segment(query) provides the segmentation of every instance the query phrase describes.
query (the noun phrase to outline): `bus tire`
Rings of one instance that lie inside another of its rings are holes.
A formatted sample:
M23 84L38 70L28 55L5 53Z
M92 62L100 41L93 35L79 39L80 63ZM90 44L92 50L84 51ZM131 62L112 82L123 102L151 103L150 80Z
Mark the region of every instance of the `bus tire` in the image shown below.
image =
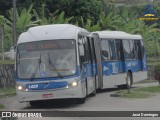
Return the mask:
M131 72L128 72L127 75L127 82L126 80L127 84L127 87L131 88L130 87L132 86L133 82L132 76Z
M89 95L92 97L96 96L96 90L95 90Z
M29 101L30 106L33 107L38 107L40 104L40 102L38 101Z
M84 104L85 103L86 97L82 98L78 98L77 100L78 104Z

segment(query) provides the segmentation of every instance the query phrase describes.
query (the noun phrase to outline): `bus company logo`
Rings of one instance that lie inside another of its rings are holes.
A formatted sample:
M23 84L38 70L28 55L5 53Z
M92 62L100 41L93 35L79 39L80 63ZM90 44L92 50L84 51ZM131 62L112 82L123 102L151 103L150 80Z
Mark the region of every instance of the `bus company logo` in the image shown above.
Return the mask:
M139 20L148 21L155 21L160 20L160 18L156 17L157 16L154 10L154 6L150 4L148 4L145 9L144 14L144 16L140 18L139 19Z
M11 117L11 112L2 112L2 118L9 117Z

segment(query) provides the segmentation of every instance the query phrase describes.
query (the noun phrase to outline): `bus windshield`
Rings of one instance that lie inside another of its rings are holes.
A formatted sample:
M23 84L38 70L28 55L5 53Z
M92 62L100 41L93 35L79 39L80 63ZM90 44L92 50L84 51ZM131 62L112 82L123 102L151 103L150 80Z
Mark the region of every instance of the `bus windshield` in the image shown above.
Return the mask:
M47 41L41 41L25 43L19 44L17 48L17 66L18 78L25 79L44 78L52 77L56 77L63 78L63 76L75 75L74 74L76 73L76 53L75 40L52 40Z

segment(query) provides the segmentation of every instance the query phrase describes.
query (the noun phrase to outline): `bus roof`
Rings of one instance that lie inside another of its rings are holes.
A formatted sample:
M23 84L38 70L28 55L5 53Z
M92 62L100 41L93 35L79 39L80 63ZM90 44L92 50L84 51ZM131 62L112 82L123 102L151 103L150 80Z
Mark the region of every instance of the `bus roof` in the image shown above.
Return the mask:
M140 35L135 35L131 34L121 31L97 31L92 33L97 33L99 36L99 38L103 38L118 39L142 39L142 36Z
M74 25L68 24L54 24L52 25L45 25L33 27L29 28L28 31L25 32L20 35L18 40L17 44L28 42L38 41L45 40L64 39L77 39L77 36L78 32L82 32L87 33L89 34L90 33L86 30L82 28L78 27Z

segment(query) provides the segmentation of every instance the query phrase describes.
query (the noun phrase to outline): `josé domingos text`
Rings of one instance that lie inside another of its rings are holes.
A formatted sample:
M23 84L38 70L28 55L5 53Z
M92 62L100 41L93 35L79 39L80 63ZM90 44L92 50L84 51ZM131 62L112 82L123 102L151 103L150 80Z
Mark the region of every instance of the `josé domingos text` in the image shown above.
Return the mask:
M158 117L158 114L148 113L133 113L133 115L131 116L138 117Z

